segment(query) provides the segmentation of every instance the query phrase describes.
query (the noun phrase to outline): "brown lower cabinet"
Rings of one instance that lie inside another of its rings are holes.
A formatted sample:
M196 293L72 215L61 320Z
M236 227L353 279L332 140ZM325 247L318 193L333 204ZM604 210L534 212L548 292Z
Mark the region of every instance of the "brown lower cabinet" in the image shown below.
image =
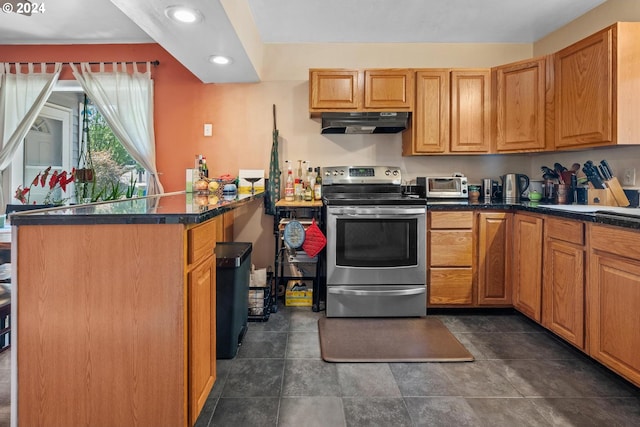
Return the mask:
M435 211L428 213L427 253L428 277L428 306L442 305L464 306L473 304L473 284L474 226L473 228L474 218L473 211Z
M20 291L17 300L17 338L13 347L17 353L17 423L26 426L189 426L194 424L216 378L215 295L215 247L219 216L197 225L166 224L23 225L13 232L17 243L17 259L30 261L17 264Z
M513 287L514 291L513 298L513 306L524 314L538 322L541 322L542 300L542 267L543 221L541 216L516 212L514 216L513 229Z
M511 273L511 260L508 254L511 253L511 224L513 214L508 212L481 212L477 214L478 234L478 256L477 305L483 306L512 305Z
M560 218L546 217L544 223L544 256L542 324L549 329L580 349L585 350L585 335L584 331L585 315L584 305L585 287L585 234L583 222Z
M627 230L605 225L589 224L590 241L589 262L589 278L587 284L587 317L589 344L589 354L594 358L640 387L640 245L639 232Z
M477 307L486 302L491 306L508 305L509 284L513 285L512 306L636 385L640 386L640 271L640 231L528 212L470 211L429 211L428 230L428 307Z
M429 213L428 229L428 306L435 307L511 306L511 287L508 254L511 246L510 241L511 213L505 212L457 211L434 211Z

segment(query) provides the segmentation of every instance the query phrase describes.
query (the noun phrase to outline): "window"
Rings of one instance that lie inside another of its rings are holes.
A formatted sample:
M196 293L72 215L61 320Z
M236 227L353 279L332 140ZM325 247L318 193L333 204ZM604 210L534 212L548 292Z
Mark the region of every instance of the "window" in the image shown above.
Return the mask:
M80 105L81 117L79 135L83 134L83 126L87 126L84 139L79 141L79 150L76 164L81 167L90 165L93 167L95 180L86 185L81 183L76 183L76 198L87 201L119 199L122 195L130 197L134 194L143 195L146 187L146 174L144 168L135 161L118 139L102 115L93 103L88 99Z

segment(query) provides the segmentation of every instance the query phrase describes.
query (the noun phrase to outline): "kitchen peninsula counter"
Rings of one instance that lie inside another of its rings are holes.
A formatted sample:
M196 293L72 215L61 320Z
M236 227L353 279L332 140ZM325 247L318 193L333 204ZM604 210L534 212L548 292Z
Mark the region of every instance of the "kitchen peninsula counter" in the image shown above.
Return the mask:
M264 194L244 195L221 201L182 192L141 198L26 212L12 215L12 333L12 419L17 421L15 425L44 426L60 425L193 426L216 380L216 271L215 248L221 234L225 213L261 198Z
M256 199L264 197L264 193L253 194L238 194L225 199L212 196L201 196L194 193L186 193L182 191L153 196L98 203L66 206L57 208L50 208L33 211L24 211L11 214L11 225L33 225L110 224L196 224L205 222L230 210L235 209Z

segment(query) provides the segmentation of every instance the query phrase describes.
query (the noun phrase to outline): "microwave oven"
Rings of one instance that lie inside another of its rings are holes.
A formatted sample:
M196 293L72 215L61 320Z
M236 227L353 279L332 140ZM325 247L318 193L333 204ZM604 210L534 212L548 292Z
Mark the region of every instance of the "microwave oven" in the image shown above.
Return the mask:
M421 197L430 198L468 198L468 181L466 176L450 176L448 177L417 177L416 182Z

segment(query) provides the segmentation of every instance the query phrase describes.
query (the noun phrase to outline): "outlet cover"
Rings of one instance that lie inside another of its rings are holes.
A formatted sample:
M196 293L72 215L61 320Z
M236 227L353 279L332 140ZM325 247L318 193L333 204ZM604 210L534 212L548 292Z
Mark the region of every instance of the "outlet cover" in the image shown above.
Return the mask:
M622 180L622 185L625 186L635 186L636 172L635 168L625 168L627 169L623 169Z
M204 135L205 137L209 137L212 136L212 124L208 123L205 123L204 126Z

